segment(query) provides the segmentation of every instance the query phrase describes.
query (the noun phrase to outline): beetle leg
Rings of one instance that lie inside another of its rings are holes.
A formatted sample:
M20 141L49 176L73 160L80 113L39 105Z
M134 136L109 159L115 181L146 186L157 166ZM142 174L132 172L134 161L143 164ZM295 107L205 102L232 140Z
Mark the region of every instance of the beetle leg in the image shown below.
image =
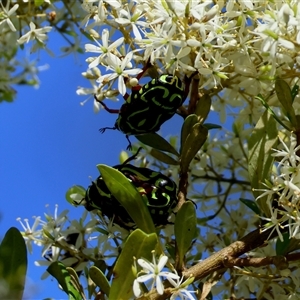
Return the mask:
M150 66L151 68L150 58L149 58L146 63L142 69L142 70L135 78L138 80L143 77L146 72L147 71ZM141 85L137 85L131 88L132 92L140 90L142 86ZM129 96L127 92L123 97L125 100L126 102ZM125 86L128 79L129 78L124 78Z
M126 149L129 150L133 149L132 148L132 145L130 141L129 137L126 133L126 138L129 143L129 144Z
M135 78L139 81L140 78L145 74L149 67L151 67L150 58L149 58L146 63L142 69L142 70ZM138 85L131 87L131 89L132 93L137 92L141 89L142 86L138 84ZM126 92L124 96L123 94L123 97L127 103L127 99L131 96ZM124 77L124 82L126 86L127 84L127 80L128 82L129 78ZM97 98L96 100L98 101Z
M137 85L133 87L132 88L132 92L136 92L140 90L142 87L141 85Z
M100 133L104 133L106 131L104 130L110 129L111 130L115 130L118 128L114 127L104 127L106 128L101 128L99 129Z
M184 98L185 101L189 93L190 89L190 85L194 76L198 74L198 73L196 70L189 78L186 74L185 77L184 81L185 85Z
M130 157L126 160L123 162L123 166L124 165L128 163L132 160L136 159L136 158L139 153L143 148L141 147L139 147L137 151L134 155Z
M152 66L152 64L150 62L150 58L149 58L146 63L142 69L142 72L137 75L136 78L137 79L139 80L145 73L148 69L148 68Z
M124 96L123 97L125 100L126 102L127 100L129 96L130 95L126 92Z
M120 110L118 109L114 109L108 108L106 104L103 102L97 99L96 95L94 95L95 100L101 104L105 110L109 112L110 113L119 114Z

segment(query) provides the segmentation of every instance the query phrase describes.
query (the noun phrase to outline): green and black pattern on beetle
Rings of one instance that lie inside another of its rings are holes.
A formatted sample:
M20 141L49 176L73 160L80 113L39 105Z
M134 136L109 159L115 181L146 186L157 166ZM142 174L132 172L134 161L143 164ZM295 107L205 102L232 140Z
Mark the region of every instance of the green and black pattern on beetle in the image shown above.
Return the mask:
M133 88L132 94L125 97L126 102L122 105L120 109L110 109L102 101L101 103L106 110L111 113L115 113L119 114L114 126L115 127L107 127L99 129L102 133L107 129L115 129L119 130L125 134L129 144L128 148L130 148L131 144L128 137L130 135L136 135L154 132L158 131L163 123L170 119L175 114L177 110L183 103L188 92L187 87L185 89L181 80L177 76L165 75L161 75L158 79L153 79L143 86Z
M88 188L86 192L85 198L84 198L82 203L88 211L99 210L103 215L107 216L109 220L113 219L115 223L123 227L128 228L132 227L134 225L133 221L128 214L124 207L120 205L116 198L112 196L105 183L101 176L99 176L96 181L91 184Z
M149 211L153 221L156 226L165 225L168 223L168 219L178 202L176 193L177 187L175 182L168 177L160 173L147 168L137 167L126 163L137 155L135 155L127 160L124 164L118 165L114 167L126 176L128 180L132 183L142 196ZM133 227L134 225L133 221L125 209L110 192L100 174L100 176L87 188L86 195L81 204L83 204L88 211L99 210L106 216L115 223L123 227L128 228Z
M159 109L165 112L168 111L175 113L178 108L183 104L184 98L184 87L182 81L176 76L166 75L162 75L157 79L153 79L142 87L138 92L138 95L133 95L133 99L141 100L154 108Z
M141 168L130 165L122 165L116 168L124 174L144 197L147 206L152 218L155 225L163 225L167 224L167 220L171 213L174 209L178 203L176 191L177 189L175 182L168 177L158 172L145 168Z

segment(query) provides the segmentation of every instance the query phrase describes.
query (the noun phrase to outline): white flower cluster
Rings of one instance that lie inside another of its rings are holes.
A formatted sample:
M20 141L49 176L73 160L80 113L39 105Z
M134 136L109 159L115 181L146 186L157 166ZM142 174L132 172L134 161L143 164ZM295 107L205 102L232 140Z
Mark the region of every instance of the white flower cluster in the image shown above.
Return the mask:
M300 239L300 213L299 209L300 205L300 156L299 154L300 146L296 146L297 144L296 136L292 134L286 136L287 143L279 135L279 139L282 149L278 150L274 149L275 153L273 155L278 162L275 162L272 178L272 182L265 183L266 189L261 189L262 193L257 198L257 200L261 198L266 197L267 204L269 209L269 217L260 217L267 221L264 231L273 227L272 233L275 229L276 230L280 239L283 240L281 230L288 226L290 238Z
M59 9L55 7L54 2L62 2L46 0L40 2L38 7L38 2L29 0L8 0L6 1L0 1L0 60L1 64L0 89L0 100L13 101L17 90L11 86L19 84L26 84L37 88L40 84L38 76L39 72L47 68L47 65L37 67L37 59L32 58L32 54L40 50L46 50L50 55L54 55L47 46L48 35L53 29L52 23L61 21L62 16L58 13ZM28 50L23 52L19 51L19 48Z
M166 1L140 0L125 2L118 0L112 1L96 0L85 2L82 6L86 13L82 26L87 30L96 42L85 44L85 52L98 54L87 58L88 70L83 75L90 80L93 88L80 88L76 91L80 95L97 95L100 100L116 95L112 88L117 79L119 93L124 96L125 90L123 79L141 72L136 66L148 60L163 72L180 74L182 77L196 71L201 75L200 88L215 90L216 97L212 108L220 113L221 121L225 123L229 108L241 124L257 121L262 111L260 103L252 96L270 91L270 82L277 76L283 74L298 62L297 45L300 35L300 5L297 0L272 2L242 0L219 1L217 5L213 0L190 0ZM101 76L99 68L113 72ZM99 111L99 103L94 102L94 110ZM97 42L102 38L102 43ZM239 107L235 112L234 107Z
M84 211L82 217L78 220L76 219L72 221L69 220L68 209L58 214L58 206L57 204L53 216L51 213L45 214L46 220L42 220L41 217L35 217L32 227L26 218L23 223L21 219L18 219L23 229L23 235L28 250L31 254L33 250L33 244L42 247L42 256L44 259L34 262L38 266L48 266L53 262L58 260L67 266L72 266L77 272L83 270L85 266L91 262L96 261L100 256L103 260L107 257L114 257L118 256L118 246L120 241L128 235L128 231L112 223L107 224L106 221L96 218L94 214ZM46 272L42 275L42 279L46 278L50 273Z

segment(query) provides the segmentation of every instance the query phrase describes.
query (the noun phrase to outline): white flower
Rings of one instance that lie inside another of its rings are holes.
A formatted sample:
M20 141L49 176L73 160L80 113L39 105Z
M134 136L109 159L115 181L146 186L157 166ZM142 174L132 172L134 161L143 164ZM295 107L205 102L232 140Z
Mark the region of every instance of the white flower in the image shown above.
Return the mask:
M252 1L246 0L240 0L238 1L241 6L242 10L248 10L246 9L253 10L253 5ZM230 11L234 9L234 4L237 2L234 0L229 0L227 3L226 7L226 11Z
M109 256L113 255L118 256L118 251L119 251L114 242L114 240L125 240L128 235L128 231L118 225L113 223L114 219L109 220L108 224L102 216L98 222L100 221L102 232L102 234L94 238L92 238L89 240L96 239L97 241L97 245L96 247L102 255L105 253L110 252Z
M221 54L222 53L217 52L215 56L211 61L209 65L208 66L208 62L203 61L199 56L198 54L196 60L194 68L197 68L199 73L207 77L207 81L203 84L203 88L205 86L213 85L216 89L219 84L221 84L221 79L229 79L223 70L225 67L229 65L229 63L224 65L224 59L222 59Z
M101 106L100 102L95 99L94 95L96 95L97 99L99 100L105 97L102 95L101 91L99 91L99 88L95 81L96 80L90 80L90 82L92 86L92 88L88 88L80 87L76 90L76 94L79 95L88 95L90 96L80 103L83 106L86 102L92 98L93 100L93 109L95 113L98 113L100 110ZM99 96L100 94L101 96L101 97Z
M127 8L118 10L118 13L119 17L115 18L115 22L123 26L131 25L132 27L132 31L136 39L141 39L142 37L137 26L138 25L142 26L143 27L147 27L147 23L142 21L139 21L139 19L144 17L144 16L141 10L137 7L133 7L134 3L133 2L129 2Z
M173 54L170 62L169 65L166 66L166 69L170 69L168 68L172 66L176 69L179 69L179 65L184 71L196 71L194 70L196 69L189 65L190 62L188 56L191 51L191 48L189 47L183 47L185 48L181 48L177 54Z
M298 166L300 161L300 157L296 154L299 149L300 149L300 144L298 147L296 139L294 135L291 135L290 138L290 145L288 148L288 145L283 141L281 137L279 137L279 139L284 148L284 149L281 150L273 149L276 153L272 154L272 156L277 157L283 157L281 161L280 160L280 164L283 164L287 159L293 168Z
M149 40L141 40L147 45L148 51L153 59L155 54L157 56L163 55L166 63L169 63L171 59L174 55L173 47L180 49L186 46L186 42L183 40L179 40L175 38L176 34L176 25L169 21L164 23L161 27L159 26L153 28L153 33L149 34L146 34Z
M288 26L293 24L289 24L288 20L294 20L293 10L289 8L288 4L284 4L278 11L275 11L271 14L264 14L262 19L262 23L259 23L256 29L253 33L261 37L262 42L261 47L262 52L268 52L273 59L278 53L278 47L285 48L290 50L294 50L295 46L289 39L289 34Z
M3 5L1 0L1 2L0 3L2 8L2 12L0 12L0 26L6 23L12 31L16 31L16 29L10 19L11 16L15 13L19 6L19 4L15 4L9 11L8 9L10 6L10 1L7 1L6 9Z
M167 262L168 258L167 256L163 255L160 257L158 263L156 262L155 255L155 251L152 251L153 259L152 258L152 263L148 261L145 259L138 259L137 261L140 266L144 268L142 272L146 273L146 275L139 276L135 281L134 286L134 291L135 295L139 295L137 294L140 293L140 289L138 287L138 283L148 282L146 281L151 280L152 280L152 288L153 288L155 284L158 294L162 295L164 292L164 288L162 280L162 277L174 279L178 279L180 277L176 274L174 274L166 271L162 271L162 270Z
M122 5L120 2L122 1L119 0L104 0L104 2L105 2L111 6L111 7L115 9L119 9Z
M39 42L43 44L44 44L44 41L48 38L46 34L44 34L52 30L52 27L50 26L46 26L42 28L36 29L36 25L32 22L31 21L29 25L30 27L30 31L29 31L16 41L20 44L28 43L31 40L35 39Z
M109 45L109 31L105 28L102 32L102 45L98 42L95 40L98 45L99 46L96 46L92 44L86 44L85 47L86 52L91 52L100 53L100 55L96 58L89 64L89 68L92 68L98 66L103 58L114 49L115 49L120 46L123 42L124 41L124 37L122 37L116 40L116 41Z
M125 70L125 68L131 65L131 60L133 56L133 52L129 52L129 54L128 52L123 60L122 60L114 54L110 53L107 54L107 69L112 70L115 72L113 73L106 74L102 76L97 80L101 83L114 80L116 78L118 78L118 88L119 92L123 95L125 95L126 91L126 86L123 78L127 78L129 74L130 75L136 75L143 71L139 68Z
M268 206L271 213L271 217L268 217L270 218L260 216L261 219L268 221L267 225L262 230L261 232L268 230L273 227L273 228L270 233L268 238L273 234L274 230L276 230L279 238L282 242L283 240L283 236L281 232L287 225L281 225L289 218L285 215L281 215L283 214L276 208L275 210L271 205L271 201L267 201Z
M42 0L45 2L51 4L51 0ZM23 0L24 3L28 3L29 0Z
M281 232L284 227L288 227L289 229L290 237L299 238L299 214L300 191L299 187L300 179L300 172L299 163L300 159L297 153L299 149L296 142L295 136L292 134L287 136L289 139L289 144L285 143L283 139L279 137L280 142L283 147L281 150L273 149L275 152L273 156L281 159L280 162L275 164L272 178L272 182L262 183L267 188L265 189L256 190L262 192L257 198L257 200L266 197L269 217L259 217L269 222L262 231L272 228L270 235L276 230L281 241L283 238ZM274 206L273 201L277 202L279 206Z
M36 89L39 87L40 83L39 79L38 74L41 71L47 70L49 67L48 63L41 66L37 66L37 61L35 60L30 61L28 57L26 57L21 61L16 63L16 65L20 66L24 71L25 72L20 73L18 77L16 78L17 82L30 82Z
M187 288L190 283L193 282L193 278L189 278L185 281L182 284L183 278L183 276L180 280L178 275L178 278L174 280L168 276L167 279L171 284L174 288L174 291L172 291L172 295L170 299L171 300L175 300L179 295L180 299L196 300L195 299L195 297L191 294L193 293L197 293L197 291L189 291Z
M42 243L42 228L38 229L37 229L40 224L41 226L46 223L40 220L42 219L39 217L35 217L34 223L31 228L28 221L28 219L24 219L25 225L20 218L16 219L18 220L23 228L24 232L22 234L24 238L27 248L30 253L32 253L32 242L36 244L41 245Z
M135 296L138 297L142 294L142 292L139 282L136 280L134 280L133 287L133 291Z
M94 5L92 4L94 3L87 3L85 0L81 5L82 9L86 12L88 13L83 19L80 24L80 26L85 27L86 27L90 19L97 14L98 11L98 7Z

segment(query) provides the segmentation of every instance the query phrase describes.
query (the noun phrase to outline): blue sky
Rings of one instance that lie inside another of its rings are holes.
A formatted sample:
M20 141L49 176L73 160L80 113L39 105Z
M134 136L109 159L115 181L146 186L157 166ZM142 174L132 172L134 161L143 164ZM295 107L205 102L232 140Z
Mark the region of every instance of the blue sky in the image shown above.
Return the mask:
M118 131L107 131L103 134L99 133L98 128L114 125L117 115L111 115L104 110L94 115L91 101L84 106L79 105L86 98L76 95L76 87L81 86L89 87L89 82L81 77L81 72L86 71L85 55L50 58L46 53L40 53L40 60L38 65L49 64L51 68L40 73L41 86L38 90L28 87L17 87L17 97L13 103L1 102L0 107L0 119L1 137L0 158L1 172L0 170L2 204L0 211L0 237L2 238L7 230L13 226L22 229L16 220L19 216L21 219L28 218L33 225L33 216L44 216L45 211L54 213L55 205L59 204L59 212L67 209L71 211L70 215L74 217L80 217L83 208L72 207L65 199L65 194L68 188L75 184L79 184L86 187L90 184L89 176L95 179L98 175L96 164L103 163L109 165L119 164L119 153L126 148L128 144L124 135ZM49 278L43 281L39 280L46 268L34 266L34 261L41 258L41 248L35 246L33 255L28 254L27 295L30 299L40 299L48 297L57 298L66 298L65 294L58 290L56 280ZM161 132L163 136L178 131L182 122L179 116L175 116L163 126ZM119 97L120 103L105 102L116 107L120 106L123 100ZM135 142L135 137L130 139ZM25 54L21 50L20 55Z

